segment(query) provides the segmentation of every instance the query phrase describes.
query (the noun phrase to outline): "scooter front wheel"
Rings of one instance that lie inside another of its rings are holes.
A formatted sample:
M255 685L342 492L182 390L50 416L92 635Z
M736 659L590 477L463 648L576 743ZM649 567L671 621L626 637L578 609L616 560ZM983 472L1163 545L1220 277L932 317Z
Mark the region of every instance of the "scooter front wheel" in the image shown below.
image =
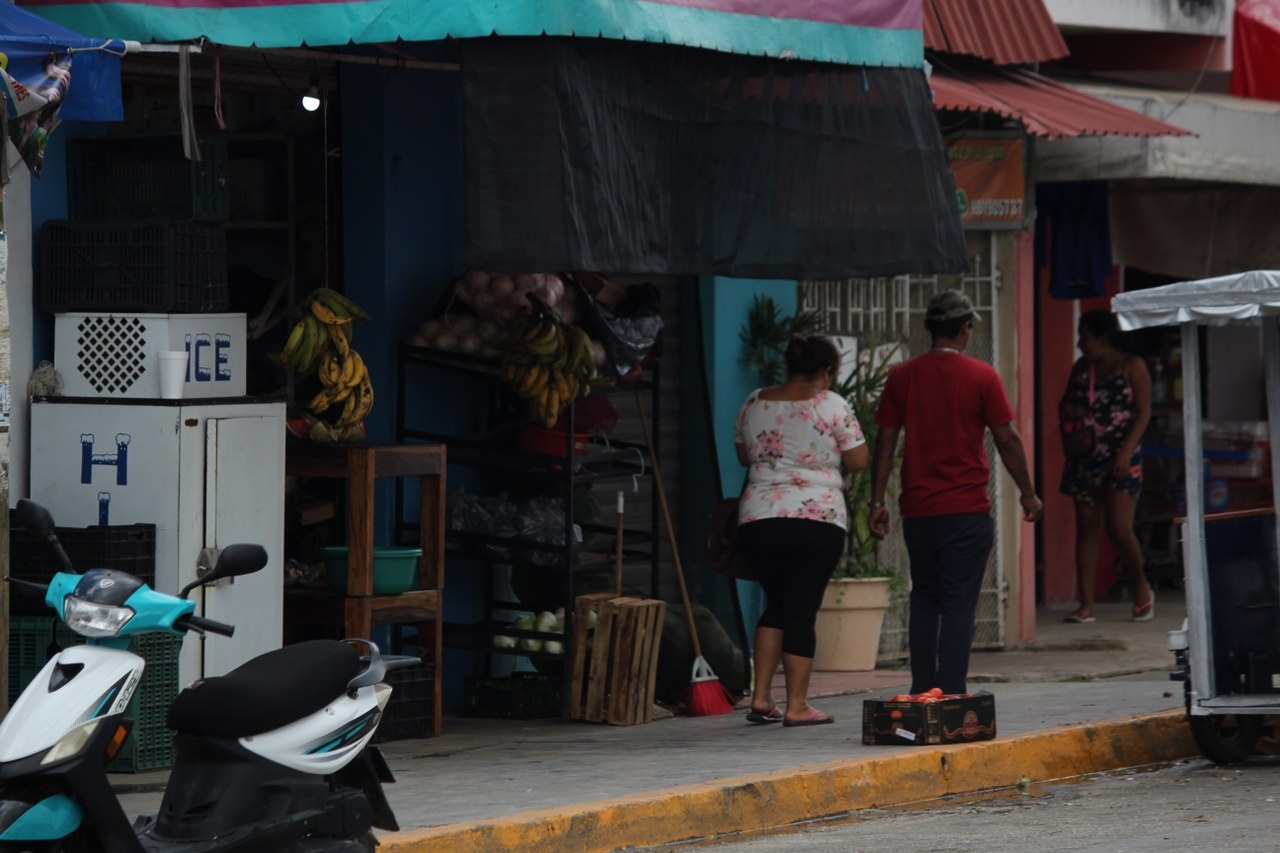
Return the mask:
M1218 764L1228 764L1242 762L1252 755L1263 726L1263 717L1259 715L1227 714L1214 714L1188 717L1194 740L1206 757Z

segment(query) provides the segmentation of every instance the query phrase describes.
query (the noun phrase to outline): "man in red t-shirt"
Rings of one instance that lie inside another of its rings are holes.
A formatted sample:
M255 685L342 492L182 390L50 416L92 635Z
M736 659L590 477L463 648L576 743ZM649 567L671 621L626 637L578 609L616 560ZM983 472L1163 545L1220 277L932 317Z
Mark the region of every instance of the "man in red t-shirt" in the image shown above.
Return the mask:
M939 687L946 693L965 693L977 602L995 532L988 492L989 470L984 438L990 428L1002 462L1018 486L1025 521L1036 522L1044 509L1034 490L1023 447L1002 382L992 366L963 354L978 318L970 300L959 291L949 290L936 294L928 305L925 324L932 337L932 349L894 368L887 380L875 418L878 431L872 467L872 489L869 518L872 534L881 541L889 532L889 512L883 500L900 431L905 433L899 504L912 581L908 632L913 694Z

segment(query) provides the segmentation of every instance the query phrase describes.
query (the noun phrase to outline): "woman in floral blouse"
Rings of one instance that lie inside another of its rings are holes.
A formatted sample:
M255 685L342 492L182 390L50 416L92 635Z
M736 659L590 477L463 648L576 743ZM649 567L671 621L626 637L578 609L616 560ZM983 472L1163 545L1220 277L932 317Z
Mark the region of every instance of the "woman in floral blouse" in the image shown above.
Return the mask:
M748 480L740 501L738 541L766 593L767 605L756 627L754 654L754 687L748 721L757 724L782 721L786 727L832 723L833 718L807 704L807 695L815 646L815 620L825 589L844 550L848 520L843 489L843 472L857 471L868 465L868 451L862 430L846 400L828 390L840 367L841 355L834 343L825 336L791 337L785 352L787 378L783 383L751 392L734 423L737 458L748 470ZM787 690L785 714L773 702L772 681L781 660Z

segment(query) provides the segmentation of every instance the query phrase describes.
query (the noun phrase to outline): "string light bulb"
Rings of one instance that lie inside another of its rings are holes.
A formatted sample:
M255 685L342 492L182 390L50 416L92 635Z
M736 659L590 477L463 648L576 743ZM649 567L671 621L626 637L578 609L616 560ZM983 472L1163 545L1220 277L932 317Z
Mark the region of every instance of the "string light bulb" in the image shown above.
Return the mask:
M301 102L303 109L309 112L314 112L319 109L321 103L319 90L317 84L313 83L302 97Z
M314 112L319 109L321 102L317 85L312 85L302 97L301 101L303 109L309 112Z

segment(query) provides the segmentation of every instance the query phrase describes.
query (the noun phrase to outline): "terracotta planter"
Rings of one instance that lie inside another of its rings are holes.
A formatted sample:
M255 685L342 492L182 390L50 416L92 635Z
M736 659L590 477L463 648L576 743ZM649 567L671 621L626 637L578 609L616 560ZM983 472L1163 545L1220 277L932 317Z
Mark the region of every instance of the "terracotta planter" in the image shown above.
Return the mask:
M890 578L849 578L830 581L825 592L816 623L817 641L813 669L819 671L863 671L875 669L884 614L890 604Z

